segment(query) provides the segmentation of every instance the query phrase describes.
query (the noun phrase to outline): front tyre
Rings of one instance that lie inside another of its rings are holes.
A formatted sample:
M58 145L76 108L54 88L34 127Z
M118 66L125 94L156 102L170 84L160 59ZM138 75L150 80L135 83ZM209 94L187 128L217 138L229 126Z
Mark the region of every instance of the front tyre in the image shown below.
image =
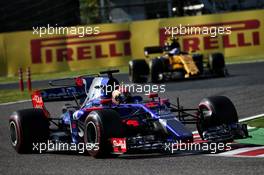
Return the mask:
M206 132L210 130L210 128L216 128L220 126L225 126L233 124L238 123L238 117L236 109L234 105L230 99L224 96L213 96L205 98L200 102L199 107L200 115L199 120L197 123L197 129L202 139L204 137L203 134L206 130Z
M153 83L160 83L162 81L162 77L159 76L163 73L163 63L161 59L155 58L154 60L153 58L150 62L150 66L149 64L150 70L150 81Z
M119 115L116 111L109 109L102 109L104 110L96 111L92 111L88 116L85 121L85 125L84 140L85 144L91 144L96 145L93 149L87 150L90 155L96 158L100 158L109 157L112 151L112 146L110 142L110 138L117 137L121 137L122 135L122 128L120 120Z

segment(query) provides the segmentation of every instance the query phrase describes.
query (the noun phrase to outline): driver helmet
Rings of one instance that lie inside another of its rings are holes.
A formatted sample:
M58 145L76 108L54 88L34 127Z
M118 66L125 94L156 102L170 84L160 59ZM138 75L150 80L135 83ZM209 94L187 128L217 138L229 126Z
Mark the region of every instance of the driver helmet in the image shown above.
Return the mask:
M113 103L117 104L124 103L128 103L130 101L131 97L132 97L130 92L129 92L127 88L119 88L118 90L114 90L112 93L112 99Z
M178 48L174 48L168 52L170 53L168 54L172 55L176 55L180 53L180 50Z

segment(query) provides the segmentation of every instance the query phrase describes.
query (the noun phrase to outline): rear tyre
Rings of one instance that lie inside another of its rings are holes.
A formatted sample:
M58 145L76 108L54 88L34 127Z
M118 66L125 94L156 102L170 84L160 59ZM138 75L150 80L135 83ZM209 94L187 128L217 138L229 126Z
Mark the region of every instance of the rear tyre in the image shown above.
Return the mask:
M197 129L202 138L202 132L211 127L219 126L224 124L228 124L237 123L238 121L238 117L236 109L234 105L230 99L224 96L211 96L213 97L208 97L203 99L200 103L199 105L199 109L201 113L199 121L197 124Z
M37 150L33 150L33 142L34 144L41 143L46 143L49 137L49 122L44 113L43 110L39 109L23 109L25 110L20 110L15 112L10 116L9 121L9 126L11 142L13 148L19 153L26 153L37 152Z
M152 59L150 62L150 66L149 64L150 70L150 81L153 83L158 83L162 82L162 77L160 77L160 74L164 73L163 72L163 63L161 59L155 58L156 59Z
M209 55L209 67L212 73L218 76L225 76L226 74L225 62L224 55L221 53L214 53Z
M133 60L129 61L129 80L134 83L143 83L147 82L147 78L149 73L149 69L148 65L144 59L136 59L138 60Z
M162 66L162 71L165 72L169 72L171 70L170 63L169 59L168 58L160 57L159 59L161 60Z
M102 109L104 110L96 111L92 111L88 116L85 121L85 125L84 140L85 144L97 144L97 147L94 148L96 149L88 150L88 153L92 156L96 158L102 158L109 157L111 152L112 152L112 146L109 140L110 138L115 137L122 137L122 128L120 120L119 115L116 111L109 109Z

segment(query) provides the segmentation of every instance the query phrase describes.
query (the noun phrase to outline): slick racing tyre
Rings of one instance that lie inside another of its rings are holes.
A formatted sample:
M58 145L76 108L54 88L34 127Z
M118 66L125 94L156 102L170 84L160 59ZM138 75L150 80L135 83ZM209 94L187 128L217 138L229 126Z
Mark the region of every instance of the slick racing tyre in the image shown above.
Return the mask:
M147 82L147 78L149 73L149 69L148 65L144 59L136 59L138 60L133 60L129 61L129 80L134 83L143 83Z
M221 53L214 53L209 55L209 68L212 73L218 76L225 76L226 74L225 62L224 55Z
M150 62L150 66L149 64L150 70L150 81L153 83L160 83L162 81L162 77L161 79L160 74L164 73L163 72L163 63L161 59L155 58L156 59L152 59Z
M25 110L20 110L15 112L10 116L9 121L9 126L11 142L13 148L19 153L27 153L36 152L39 150L33 150L33 144L43 143L47 143L47 141L49 137L49 122L44 113L43 110L39 109L23 109Z
M203 67L204 69L203 64L203 55L199 54L194 54L192 57L195 63L195 64L197 67L201 75L202 73L203 75Z
M160 57L159 59L161 60L162 66L162 71L165 72L169 72L171 69L170 62L168 58Z
M122 129L120 120L119 115L116 111L109 109L102 109L104 110L93 111L89 114L85 121L85 123L84 140L85 144L94 144L95 146L93 149L87 150L90 155L96 158L102 158L109 157L111 152L112 152L112 146L109 139L115 137L119 137L119 139L122 135Z
M197 124L197 128L200 135L202 136L203 131L204 131L208 128L218 126L225 124L230 124L239 122L238 121L238 117L236 109L234 105L230 99L224 96L211 96L213 97L208 97L203 99L200 103L199 105L200 117L199 121Z

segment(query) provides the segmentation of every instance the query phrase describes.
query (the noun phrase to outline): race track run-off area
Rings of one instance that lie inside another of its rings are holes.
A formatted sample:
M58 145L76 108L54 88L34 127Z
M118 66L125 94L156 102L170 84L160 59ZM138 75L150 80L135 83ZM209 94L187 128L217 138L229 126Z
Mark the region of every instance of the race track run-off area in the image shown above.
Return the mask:
M95 159L87 155L71 153L60 153L26 154L22 155L15 152L12 147L9 139L8 118L13 111L31 107L31 102L16 103L4 105L0 105L0 120L0 174L123 174L205 174L238 174L242 175L255 174L263 174L264 170L264 146L248 145L236 143L232 143L233 149L229 151L213 154L195 152L168 154L147 154L123 155L117 158L101 159ZM216 78L170 82L166 83L166 92L159 96L169 98L172 103L175 103L178 96L182 105L187 108L192 108L197 106L203 97L215 95L223 95L229 97L236 106L240 119L259 114L264 113L264 62L227 65L230 76L225 78ZM54 102L46 105L50 112L51 110L53 115L60 115L62 104L61 102ZM128 76L121 74L116 77L122 81L127 82ZM200 140L199 136L195 133L195 139ZM190 129L196 130L195 126L189 126Z

